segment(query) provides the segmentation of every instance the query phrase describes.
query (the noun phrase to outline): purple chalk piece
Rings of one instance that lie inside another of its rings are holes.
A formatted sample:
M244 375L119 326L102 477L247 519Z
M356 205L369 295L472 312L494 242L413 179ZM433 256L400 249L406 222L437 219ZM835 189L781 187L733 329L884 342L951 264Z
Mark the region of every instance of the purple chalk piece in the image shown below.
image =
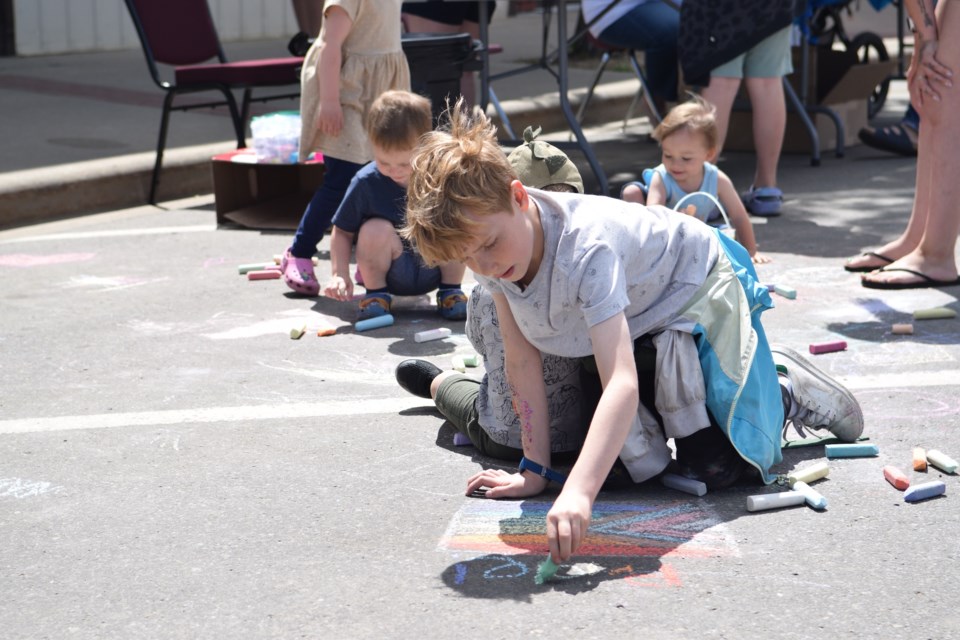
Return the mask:
M921 484L912 486L904 492L903 497L904 501L909 502L915 502L942 495L946 493L946 486L944 482L940 481L932 481Z
M456 432L453 436L453 442L454 446L468 446L473 444L467 435L460 432Z

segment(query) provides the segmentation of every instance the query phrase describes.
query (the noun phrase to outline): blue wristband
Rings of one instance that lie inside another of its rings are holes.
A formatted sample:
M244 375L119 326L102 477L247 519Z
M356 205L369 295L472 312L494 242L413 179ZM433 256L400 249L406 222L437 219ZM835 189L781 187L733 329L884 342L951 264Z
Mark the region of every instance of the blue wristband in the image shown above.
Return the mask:
M519 471L521 473L528 470L548 480L562 485L567 480L566 476L558 472L531 461L524 457L520 460Z

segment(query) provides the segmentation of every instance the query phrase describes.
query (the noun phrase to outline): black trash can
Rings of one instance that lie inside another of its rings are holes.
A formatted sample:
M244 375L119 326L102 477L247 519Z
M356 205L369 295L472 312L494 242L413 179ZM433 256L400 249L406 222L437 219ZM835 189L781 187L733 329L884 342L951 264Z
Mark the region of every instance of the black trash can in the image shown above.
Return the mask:
M412 91L430 99L435 123L446 107L447 98L452 105L460 95L460 79L464 71L480 70L482 63L478 55L482 50L482 43L473 41L469 33L452 34L409 33L402 36L402 47L409 65Z

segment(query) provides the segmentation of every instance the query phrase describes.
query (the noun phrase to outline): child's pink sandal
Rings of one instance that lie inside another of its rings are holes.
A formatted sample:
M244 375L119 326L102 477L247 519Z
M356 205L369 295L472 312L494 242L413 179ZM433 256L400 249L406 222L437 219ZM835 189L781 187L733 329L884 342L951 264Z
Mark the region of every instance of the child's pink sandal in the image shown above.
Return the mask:
M285 282L292 290L303 295L314 296L319 295L319 284L315 275L313 263L311 258L299 258L292 255L288 248L281 261L281 271Z

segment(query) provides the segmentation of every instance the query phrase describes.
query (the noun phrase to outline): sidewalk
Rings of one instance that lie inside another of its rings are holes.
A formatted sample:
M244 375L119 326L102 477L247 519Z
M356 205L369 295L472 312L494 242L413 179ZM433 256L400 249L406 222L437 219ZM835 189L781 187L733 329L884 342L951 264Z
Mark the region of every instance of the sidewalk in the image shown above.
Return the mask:
M0 59L0 104L4 104L3 137L5 143L0 149L0 228L55 218L136 205L145 202L154 160L163 94L151 81L140 48L128 51ZM160 201L212 192L209 157L234 148L228 115L222 110L172 112L159 195ZM555 80L546 71L536 71L498 81L492 86L520 132L526 123L549 124L558 120ZM500 11L491 25L491 42L504 43L504 52L491 56L491 73L495 74L527 64L539 56L541 15L524 14L508 18ZM591 112L594 118L624 114L637 86L632 74L607 71ZM285 41L224 43L228 58L238 60L287 55ZM253 104L255 114L298 108L297 100ZM570 87L582 91L592 79L593 68L571 70Z

